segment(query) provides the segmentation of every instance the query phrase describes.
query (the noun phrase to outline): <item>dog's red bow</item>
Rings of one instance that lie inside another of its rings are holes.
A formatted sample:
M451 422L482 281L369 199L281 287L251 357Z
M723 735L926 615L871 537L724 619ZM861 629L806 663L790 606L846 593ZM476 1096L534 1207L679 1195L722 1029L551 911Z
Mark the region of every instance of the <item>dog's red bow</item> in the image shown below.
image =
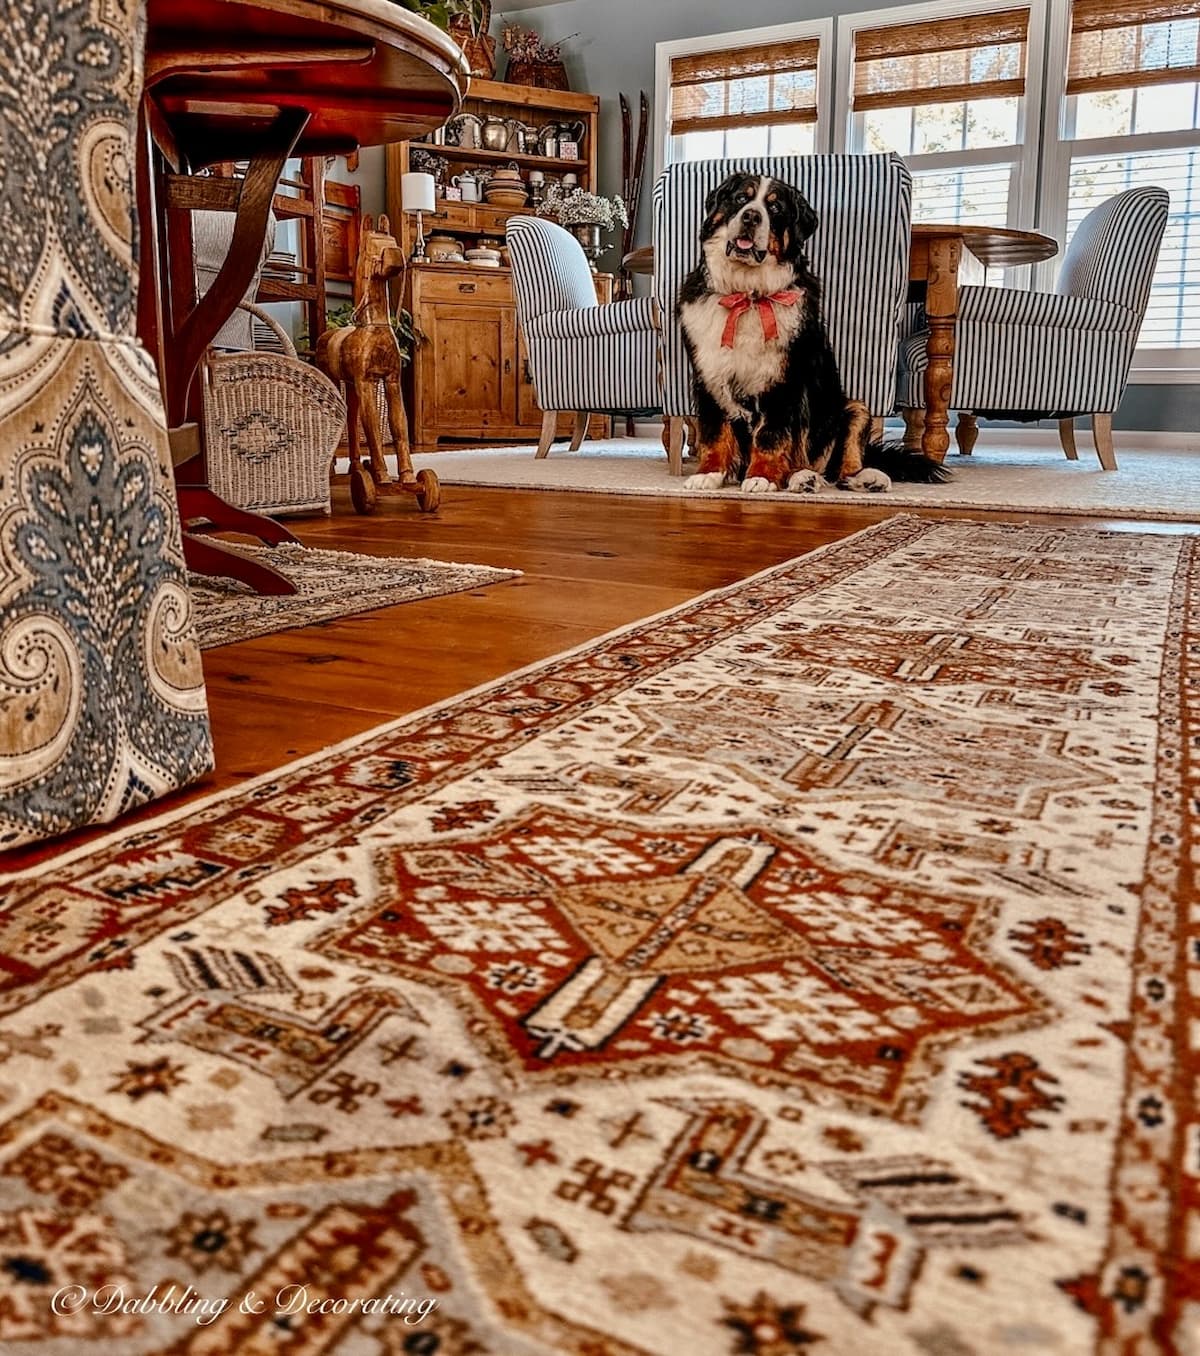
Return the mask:
M760 317L764 339L769 342L778 338L778 326L774 312L775 304L790 306L796 305L803 296L803 290L789 289L776 292L767 296L754 296L744 292L725 295L719 299L720 305L728 310L729 314L722 337L722 347L733 348L738 322L742 316L753 308L757 309Z

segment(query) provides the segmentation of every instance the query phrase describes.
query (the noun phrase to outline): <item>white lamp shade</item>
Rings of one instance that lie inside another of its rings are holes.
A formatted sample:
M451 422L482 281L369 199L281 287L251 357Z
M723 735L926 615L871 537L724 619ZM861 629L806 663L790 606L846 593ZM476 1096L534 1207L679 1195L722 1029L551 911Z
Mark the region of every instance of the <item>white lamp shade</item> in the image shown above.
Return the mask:
M401 175L401 202L404 211L412 213L419 212L433 212L435 208L435 180L432 174L417 172L411 172Z

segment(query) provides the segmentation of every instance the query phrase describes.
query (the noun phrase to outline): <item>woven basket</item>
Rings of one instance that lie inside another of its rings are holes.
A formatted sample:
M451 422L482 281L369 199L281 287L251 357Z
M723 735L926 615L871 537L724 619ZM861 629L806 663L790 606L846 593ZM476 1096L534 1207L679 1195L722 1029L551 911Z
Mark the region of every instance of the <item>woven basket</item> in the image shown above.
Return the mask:
M507 83L551 90L566 91L570 88L567 72L563 63L523 62L516 62L509 60L505 78Z
M346 405L336 386L317 369L298 359L290 338L274 318L255 304L242 302L242 306L271 330L285 352L248 352L210 355L205 389L206 452L212 490L234 506L274 514L330 511L330 470L346 417Z

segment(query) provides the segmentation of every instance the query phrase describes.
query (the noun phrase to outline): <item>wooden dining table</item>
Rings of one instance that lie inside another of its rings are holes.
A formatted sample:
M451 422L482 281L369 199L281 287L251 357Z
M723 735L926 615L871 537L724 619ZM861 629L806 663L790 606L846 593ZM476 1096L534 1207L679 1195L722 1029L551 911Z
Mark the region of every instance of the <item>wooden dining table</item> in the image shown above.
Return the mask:
M1036 232L1002 227L932 223L912 223L909 262L909 300L923 301L927 318L925 402L922 422L906 421L913 440L927 456L943 461L949 447L949 411L953 376L954 332L960 285L983 277L985 269L1016 267L1045 261L1058 253L1055 239ZM626 273L648 275L654 272L654 248L647 245L627 254L621 264ZM974 440L974 415L960 413L960 446L968 453Z
M1059 249L1055 239L1030 230L974 225L912 223L909 269L910 286L909 301L923 301L927 320L924 424L919 429L906 420L914 442L918 436L921 452L941 462L949 449L949 418L959 290L963 282L989 268L1009 268L1037 263L1053 257ZM975 415L960 412L959 446L968 455L975 440Z
M283 575L222 547L205 534L215 528L237 531L272 544L296 539L274 520L229 506L208 487L199 373L207 350L250 286L260 263L272 203L285 163L292 156L332 156L419 136L443 124L460 106L470 75L458 46L435 26L389 0L148 0L148 25L137 184L141 277L138 324L140 339L157 362L171 440L187 564L198 572L231 576L266 594L295 591ZM196 296L190 214L199 209L233 212L232 246L212 285L201 299ZM246 161L241 179L206 175L216 163Z

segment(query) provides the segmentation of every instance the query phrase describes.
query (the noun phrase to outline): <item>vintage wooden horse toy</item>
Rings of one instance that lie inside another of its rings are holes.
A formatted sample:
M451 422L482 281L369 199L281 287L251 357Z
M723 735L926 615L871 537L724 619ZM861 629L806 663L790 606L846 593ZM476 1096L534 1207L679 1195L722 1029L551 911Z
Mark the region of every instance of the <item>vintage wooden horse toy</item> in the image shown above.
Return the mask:
M355 307L350 326L328 329L317 342L316 365L336 383L345 384L352 502L361 515L373 512L377 504L379 487L393 483L386 466L379 408L379 383L383 384L390 428L396 449L398 490L416 495L420 510L432 513L440 503L440 485L433 470L413 471L401 382L402 356L390 320L388 280L404 271L405 261L385 215L376 222L368 215L363 221L354 286ZM360 439L365 427L371 466L364 465Z

